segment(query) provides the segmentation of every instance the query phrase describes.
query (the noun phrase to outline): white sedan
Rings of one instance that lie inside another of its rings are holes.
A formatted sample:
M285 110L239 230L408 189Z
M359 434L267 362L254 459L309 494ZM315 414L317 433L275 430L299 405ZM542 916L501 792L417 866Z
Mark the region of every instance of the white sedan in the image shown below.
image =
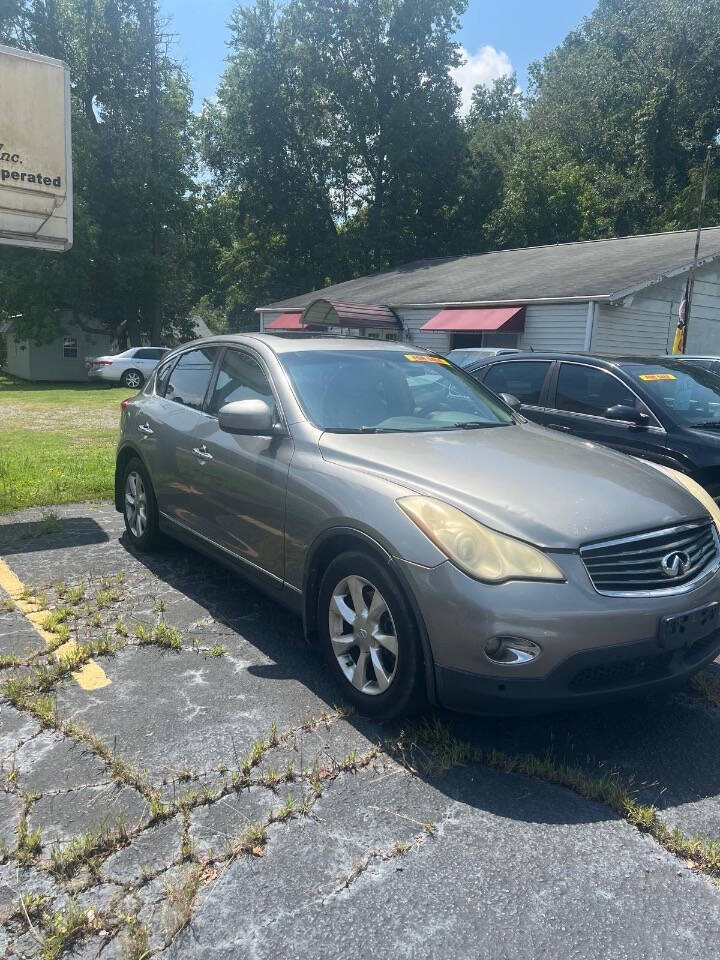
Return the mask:
M135 347L113 356L102 356L88 360L88 376L92 379L98 379L120 384L131 389L140 389L162 358L169 352L168 348L156 347Z

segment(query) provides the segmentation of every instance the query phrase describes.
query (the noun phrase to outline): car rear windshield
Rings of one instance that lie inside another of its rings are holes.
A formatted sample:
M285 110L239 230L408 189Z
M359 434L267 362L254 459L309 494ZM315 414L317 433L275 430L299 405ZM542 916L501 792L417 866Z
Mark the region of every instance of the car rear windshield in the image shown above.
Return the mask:
M280 359L289 376L299 401L309 419L319 428L331 432L403 432L466 429L514 424L513 416L482 386L443 358L422 353L378 350L339 350L284 352Z
M668 361L662 362L623 362L622 367L639 386L658 403L665 407L688 427L720 428L720 377L706 370L683 361Z

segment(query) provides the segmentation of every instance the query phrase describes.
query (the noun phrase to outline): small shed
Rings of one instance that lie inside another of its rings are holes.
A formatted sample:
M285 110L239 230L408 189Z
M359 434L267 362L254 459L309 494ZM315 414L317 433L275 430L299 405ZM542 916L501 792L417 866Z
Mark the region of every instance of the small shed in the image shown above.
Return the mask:
M418 261L395 269L349 281L258 308L261 330L290 333L310 329L347 330L375 338L406 339L419 347L445 353L454 348L484 346L572 352L664 354L671 351L679 311L693 257L695 231L676 231L656 234L499 251L469 256ZM689 330L688 353L720 354L720 226L703 229ZM386 309L386 322L350 325L348 304L360 311Z
M86 358L112 353L115 341L112 332L104 332L94 327L91 322L69 311L62 311L60 315L59 333L52 341L39 344L16 335L17 321L11 318L0 327L0 332L5 338L7 355L4 369L13 376L32 381L88 381Z

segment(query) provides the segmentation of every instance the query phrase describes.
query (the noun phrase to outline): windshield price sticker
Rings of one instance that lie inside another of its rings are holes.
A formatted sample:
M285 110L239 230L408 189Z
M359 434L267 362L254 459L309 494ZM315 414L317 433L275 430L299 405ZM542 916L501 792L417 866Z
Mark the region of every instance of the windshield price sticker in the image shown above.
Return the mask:
M430 355L418 355L408 354L404 357L411 362L418 362L433 363L445 365L449 365L449 361L444 358Z
M672 381L676 380L676 376L671 373L648 373L646 374L640 374L639 379L646 382L665 381Z

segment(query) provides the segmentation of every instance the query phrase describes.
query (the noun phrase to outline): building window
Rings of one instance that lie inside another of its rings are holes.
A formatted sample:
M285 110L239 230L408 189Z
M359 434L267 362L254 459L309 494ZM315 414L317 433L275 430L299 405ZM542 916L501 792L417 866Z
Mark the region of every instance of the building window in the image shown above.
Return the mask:
M63 358L77 358L78 354L77 349L77 339L72 337L64 337L63 342Z

